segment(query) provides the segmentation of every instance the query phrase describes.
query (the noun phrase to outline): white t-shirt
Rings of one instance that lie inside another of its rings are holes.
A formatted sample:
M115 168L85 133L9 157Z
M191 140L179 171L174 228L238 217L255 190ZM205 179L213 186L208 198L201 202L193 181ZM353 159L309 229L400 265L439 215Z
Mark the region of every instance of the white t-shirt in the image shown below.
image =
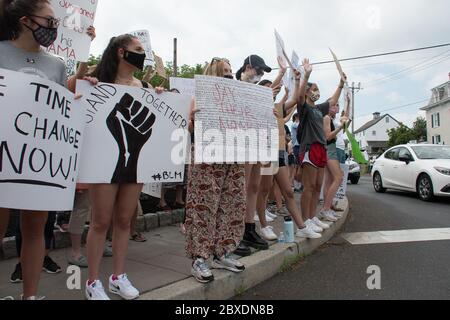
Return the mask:
M344 138L345 140L345 135L343 130L342 130L337 134L336 139L336 146L338 149L345 150L345 143ZM336 128L340 126L340 122L338 118L336 118L333 122Z

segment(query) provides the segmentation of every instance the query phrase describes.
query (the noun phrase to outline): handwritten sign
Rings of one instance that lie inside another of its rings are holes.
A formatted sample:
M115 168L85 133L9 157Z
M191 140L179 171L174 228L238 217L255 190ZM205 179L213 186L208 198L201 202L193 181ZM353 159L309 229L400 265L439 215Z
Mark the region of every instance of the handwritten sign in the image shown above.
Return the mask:
M161 198L162 190L162 183L151 183L147 184L144 184L144 186L142 190L142 193L149 195L156 198Z
M139 30L137 31L131 32L130 34L138 38L142 45L144 49L146 54L146 58L144 63L144 67L151 66L151 67L155 67L155 60L153 54L150 37L148 30Z
M275 37L276 43L277 57L282 60L284 65L288 65L291 69L294 69L294 67L290 60L289 59L286 53L285 45L283 40L279 33L275 29Z
M182 94L188 95L192 97L195 97L195 80L193 79L183 78L171 77L170 80L170 88L172 89L176 89Z
M201 110L195 116L195 163L244 163L262 161L278 161L278 130L277 121L273 113L273 99L271 89L265 87L223 78L204 76L196 76L195 79L197 108Z
M58 39L50 46L46 50L50 53L60 56L66 60L70 60L84 62L88 62L91 43L91 39L87 34L87 28L94 25L95 18L98 0L51 0L51 4L55 12L56 17L60 18L61 22L58 31Z
M329 49L332 55L335 62L337 68L342 80L345 82L345 76L341 65L339 60L336 55L332 50L331 48Z
M288 84L289 94L289 98L290 98L294 95L295 83L295 76L294 69L290 69L289 72L289 80ZM291 60L293 67L302 73L302 79L304 74L300 59L298 55L295 51L293 51Z
M0 207L25 210L62 211L72 210L74 201L75 189L79 166L84 127L84 110L82 106L78 107L73 106L73 94L63 87L51 81L34 76L16 72L0 69L0 104L2 112L0 119Z
M164 63L161 57L154 55L155 62L156 66L156 73L160 76L166 79L167 79L167 76L166 71L164 67Z
M96 86L92 86L85 81L77 81L77 92L83 94L82 98L78 100L76 106L81 105L86 109L86 130L80 166L79 183L141 183L182 182L184 177L184 169L187 141L188 117L191 99L190 97L174 93L168 93L156 94L154 90L142 88L100 83Z

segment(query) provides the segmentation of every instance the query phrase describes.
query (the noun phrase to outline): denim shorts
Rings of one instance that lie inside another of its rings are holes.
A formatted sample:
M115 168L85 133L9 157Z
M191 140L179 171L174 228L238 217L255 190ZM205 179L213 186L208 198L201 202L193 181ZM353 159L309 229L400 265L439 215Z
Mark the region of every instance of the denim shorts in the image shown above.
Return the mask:
M340 163L341 164L345 164L346 160L346 154L344 150L339 148L337 148L337 153L338 159Z
M334 143L327 145L327 150L328 160L334 160L338 161L339 160L337 152L336 144Z

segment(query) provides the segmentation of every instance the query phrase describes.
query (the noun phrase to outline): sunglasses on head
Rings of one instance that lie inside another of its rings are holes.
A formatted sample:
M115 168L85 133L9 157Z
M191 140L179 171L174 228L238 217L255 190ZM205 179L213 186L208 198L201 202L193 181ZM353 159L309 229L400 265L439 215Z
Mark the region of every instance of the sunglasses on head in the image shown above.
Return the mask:
M211 63L218 62L225 62L229 64L230 64L229 60L225 58L222 58L214 57L211 62Z
M29 17L34 17L43 19L47 20L47 24L49 28L58 28L60 24L60 20L59 18L55 18L51 17L52 18L40 16L34 15L29 15ZM30 19L34 22L39 25L39 24L32 19Z

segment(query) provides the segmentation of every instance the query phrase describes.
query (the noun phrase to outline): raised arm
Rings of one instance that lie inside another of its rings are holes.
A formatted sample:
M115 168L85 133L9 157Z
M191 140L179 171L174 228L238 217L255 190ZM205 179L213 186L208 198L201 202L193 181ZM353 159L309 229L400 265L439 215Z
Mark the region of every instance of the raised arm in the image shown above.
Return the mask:
M343 128L344 130L345 123L348 119L346 117L342 117L340 120L340 125L337 127L336 127L334 131L331 131L331 121L332 121L329 115L328 115L323 118L324 126L324 130L327 142L328 141L330 141L336 138L339 133Z
M336 91L332 97L330 98L329 103L330 101L330 106L333 106L337 104L339 100L341 94L345 84L344 80L341 78L339 85ZM347 78L344 73L345 80Z
M272 89L280 84L281 84L282 80L284 76L287 71L287 67L283 64L282 58L281 60L279 56L278 58L278 62L280 69L279 67L279 72L276 78L273 82L272 85Z
M311 74L313 70L312 66L309 61L309 59L304 59L303 61L303 65L305 72L305 76L301 83L299 91L298 102L299 103L298 108L302 108L306 100L305 100L308 83Z
M285 108L286 114L290 114L295 110L295 106L297 105L299 99L300 86L301 74L298 70L294 70L295 77L295 81L294 92L291 98L285 104Z

